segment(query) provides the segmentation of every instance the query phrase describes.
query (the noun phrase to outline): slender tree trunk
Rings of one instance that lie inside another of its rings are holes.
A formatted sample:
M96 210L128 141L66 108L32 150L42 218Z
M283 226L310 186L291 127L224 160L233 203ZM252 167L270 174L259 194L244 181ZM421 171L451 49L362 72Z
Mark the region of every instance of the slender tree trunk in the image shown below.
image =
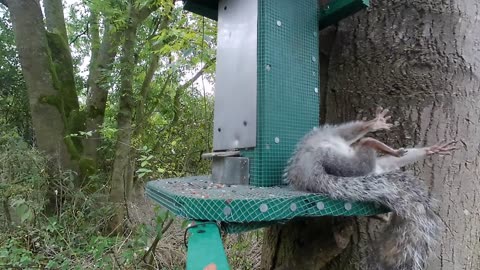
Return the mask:
M134 135L136 135L140 132L143 127L145 112L145 105L147 101L154 75L158 68L159 67L160 55L158 52L166 44L159 42L154 46L152 46L152 50L157 52L152 55L150 59L146 73L140 89L140 99L137 105L137 111L136 109L134 120L136 127L134 131ZM167 6L165 10L158 28L156 33L160 33L166 29L167 29L172 18L173 4Z
M101 45L96 56L93 50L91 54L95 56L91 66L88 80L89 90L86 103L86 109L87 113L86 118L86 131L90 131L93 135L83 141L85 156L96 162L97 160L97 149L101 142L101 138L99 130L103 124L108 94L108 78L112 69L112 65L117 54L120 33L112 31L108 23L105 23L105 27Z
M117 117L117 140L115 154L115 158L112 171L110 199L116 206L116 212L111 224L111 229L121 232L126 213L126 209L125 205L128 201L132 179L130 171L130 153L132 133L133 133L132 121L134 105L133 92L133 71L135 67L134 58L134 51L136 40L137 25L131 23L125 31L125 40L122 49L122 56L120 61L121 69L120 73L121 77L119 111Z
M94 64L97 60L98 56L98 52L100 47L100 38L99 21L99 17L97 11L90 9L90 15L88 25L88 34L90 38L91 42L91 51L90 68L91 70L94 65Z
M110 229L118 233L122 232L127 212L127 206L133 186L133 175L134 171L131 147L132 138L134 130L133 119L135 103L133 96L133 78L135 66L135 47L137 39L136 34L138 28L149 15L160 7L163 1L151 1L138 9L132 5L129 8L129 15L128 24L123 32L124 36L124 40L122 48L122 55L120 61L120 74L121 78L119 111L117 117L117 129L118 129L114 163L112 168L111 181L110 201L115 205L115 213L110 223Z
M335 123L370 116L377 105L391 108L394 121L398 126L382 136L383 140L396 147L431 144L444 139L458 139L462 148L451 156L428 159L411 167L421 179L428 183L432 195L440 199L439 212L446 226L445 231L440 235L441 243L435 255L430 258L429 270L480 269L480 247L479 236L480 214L475 201L479 193L478 179L480 166L478 156L480 132L479 125L480 79L480 6L476 0L436 1L432 0L392 1L377 1L373 2L368 12L362 12L343 21L339 24L329 60L326 100L326 122ZM266 244L264 248L263 269L295 269L364 270L366 256L372 256L368 248L368 243L377 236L381 223L368 218L336 219L328 218L297 222L267 230ZM315 231L316 222L330 222L325 231Z
M61 93L55 82L56 75L52 65L43 18L39 2L35 0L8 0L7 3L11 15L11 19L14 27L15 40L21 64L27 87L34 131L38 148L43 151L50 157L54 159L59 166L64 169L72 168L71 157L64 140L65 132L65 125L62 113L63 101Z

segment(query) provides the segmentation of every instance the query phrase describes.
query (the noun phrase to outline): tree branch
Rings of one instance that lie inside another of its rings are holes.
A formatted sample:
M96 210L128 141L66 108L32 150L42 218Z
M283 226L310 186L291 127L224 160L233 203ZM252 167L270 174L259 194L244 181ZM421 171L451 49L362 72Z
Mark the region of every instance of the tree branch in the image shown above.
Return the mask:
M159 235L157 235L149 248L146 253L142 256L141 261L150 265L152 264L153 256L153 255L158 244L161 239ZM163 235L169 228L172 224L174 220L173 218L170 218L166 225L164 223L164 225L161 231L161 235Z
M158 95L160 97L162 97L164 94L168 85L172 79L174 74L170 73L164 83ZM145 119L149 117L146 117L152 115L155 109L159 104L159 99L157 99L157 102L156 102L152 105L150 110L145 114L143 115L146 115L142 121L143 122L145 122Z
M139 24L145 20L150 14L156 10L161 7L161 1L149 1L149 3L148 3L137 11L135 19L136 19L136 23ZM174 6L175 1L172 1L171 5Z
M86 34L87 34L87 33L89 29L88 23L84 29L85 30L75 36L69 43L69 45L73 44L78 38Z
M100 46L100 39L99 22L98 13L90 7L90 12L91 12L88 23L87 24L88 33L91 41L91 66L96 61L98 54Z
M155 72L158 68L160 59L160 55L158 53L154 53L151 59L143 82L140 91L141 100L137 107L138 107L134 118L136 123L138 124L135 129L134 134L138 134L142 127L143 127L144 121L145 106L149 92L151 83ZM156 30L162 31L165 29L167 29L170 22L173 9L173 5L168 6L162 19L155 23L152 33L152 35L158 31ZM158 43L152 47L152 51L157 51L162 48L166 44L162 43ZM161 94L166 87L169 80L168 77L161 92Z
M216 58L217 57L214 57L212 58L206 62L206 63L191 79L186 82L179 88L183 90L191 86L200 76L202 76L206 69L208 68L215 62Z
M215 57L206 62L206 63L194 76L177 89L177 90L174 97L174 116L171 125L173 125L177 122L179 117L180 97L183 92L194 83L197 79L201 77L206 69L214 62L216 58Z

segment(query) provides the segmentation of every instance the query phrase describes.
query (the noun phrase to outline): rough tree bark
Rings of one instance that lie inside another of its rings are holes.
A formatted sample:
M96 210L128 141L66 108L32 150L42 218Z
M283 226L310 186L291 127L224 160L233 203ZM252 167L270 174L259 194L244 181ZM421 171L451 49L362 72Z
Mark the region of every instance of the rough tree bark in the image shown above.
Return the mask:
M113 32L110 28L110 26L107 21L104 25L104 31L101 43L97 52L95 47L92 51L93 58L89 73L88 84L89 89L86 104L86 131L92 133L91 137L86 138L83 143L85 156L89 158L96 163L97 157L97 149L101 142L101 137L98 131L103 124L108 94L108 78L112 69L112 65L118 50L118 44L120 36L120 32Z
M43 2L45 13L46 21L45 19L46 26L48 31L53 32L59 33L66 42L68 40L64 14L62 0L43 0Z
M148 16L161 7L163 1L152 1L139 8L135 5L129 5L129 17L127 26L123 31L124 35L124 39L122 47L122 55L120 61L120 73L121 77L119 111L117 115L117 138L114 161L111 177L111 183L110 200L115 206L115 213L109 225L110 229L118 233L122 232L127 212L127 207L133 187L134 160L132 158L131 144L134 130L134 108L136 104L133 95L133 78L135 66L135 45L137 41L137 30ZM147 91L149 83L145 86ZM151 80L153 77L146 79Z
M47 38L51 55L55 69L58 84L62 94L64 115L67 120L67 127L69 132L74 133L81 129L83 120L78 118L79 106L75 82L73 61L68 41L62 2L61 0L45 0L43 1L45 12L45 19L47 30ZM77 153L81 150L81 145L77 141L76 148Z
M375 0L368 12L362 12L339 23L329 60L326 100L326 122L335 123L372 115L374 108L379 105L391 108L394 121L398 126L380 137L388 143L398 147L431 144L444 139L455 139L460 141L461 149L451 156L432 158L411 167L419 177L428 183L431 193L440 199L439 212L446 226L441 236L441 244L430 261L429 270L480 269L480 246L479 237L480 213L476 205L479 194L478 178L480 165L478 160L480 130L478 126L480 117L478 106L480 98L480 6L476 0L466 0L436 1L432 0L392 1ZM366 269L364 262L369 253L367 243L374 239L381 224L368 218L336 219L326 218L295 221L283 227L277 226L267 230L262 269L288 269L357 270Z
M111 222L111 229L118 232L122 231L123 222L125 217L126 206L125 205L128 201L131 184L130 183L134 179L130 179L129 168L131 166L130 159L130 147L133 130L132 121L134 105L133 92L133 72L135 66L134 59L137 25L130 23L124 31L125 39L122 49L122 55L120 61L120 74L121 78L120 91L120 98L119 111L117 117L117 138L114 162L112 170L111 183L110 201L116 205L115 215Z
M46 32L44 27L43 18L39 2L30 0L9 0L5 2L8 6L14 28L15 40L21 64L27 87L34 131L37 145L39 149L43 151L50 157L54 159L61 169L72 169L72 165L71 158L64 139L65 133L65 125L62 113L62 99L60 90L55 82L56 77L49 51Z

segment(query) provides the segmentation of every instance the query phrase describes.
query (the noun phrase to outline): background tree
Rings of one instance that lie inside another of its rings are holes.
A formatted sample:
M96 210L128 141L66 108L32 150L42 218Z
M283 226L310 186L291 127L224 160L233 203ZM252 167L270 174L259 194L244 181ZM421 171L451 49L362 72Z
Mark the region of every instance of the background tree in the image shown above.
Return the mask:
M27 92L15 46L13 34L7 13L2 13L0 20L0 62L3 63L0 67L0 126L3 126L7 129L15 129L27 142L32 143L31 124Z
M74 169L67 146L68 139L64 140L66 133L66 116L69 112L66 108L70 109L69 104L65 100L66 93L59 83L48 43L46 31L44 27L42 13L38 2L24 1L7 1L6 3L9 8L15 34L15 38L20 61L28 90L31 115L37 146L49 156L57 162L52 163L63 169ZM59 34L56 45L60 46L65 45L65 41Z
M479 163L478 158L479 116L478 107L480 95L479 65L480 37L479 4L472 0L443 2L442 1L372 1L371 8L339 23L337 27L322 33L321 42L328 44L328 38L333 44L330 49L324 47L323 64L328 64L326 76L321 81L327 91L322 110L328 123L336 123L372 115L374 108L379 105L391 108L396 127L380 138L397 147L431 144L444 139L457 139L464 148L449 156L432 158L411 167L420 178L427 182L431 192L441 200L439 212L446 226L441 236L441 244L432 258L429 269L478 269L480 265L478 234L479 213L475 204L479 191L477 183ZM376 237L381 223L368 218L325 218L301 220L267 230L263 254L263 269L320 269L326 270L365 269L365 259L371 255L366 244Z
M150 153L147 160L138 161L142 168L136 169L138 155L143 151L152 152L146 145L150 139L144 136L147 128L157 127L160 118L168 128L160 130L169 133L176 132L174 128L181 118L186 105L191 106L188 102L201 103L203 120L194 121L195 126L201 124L204 129L209 129L210 113L211 102L204 91L202 95L189 91L195 82L205 74L208 80L213 69L214 24L185 15L173 0L151 1L93 1L71 8L72 21L66 22L62 0L44 0L45 24L39 1L5 1L1 3L7 7L12 19L16 46L25 79L36 142L39 149L52 159L60 170L71 170L77 173L76 187L94 191L108 183L110 188L109 199L115 209L110 229L123 228L127 217L126 210L133 187L135 171L142 177L166 173L182 174L206 162L187 163L182 170L151 169L148 165L155 164ZM153 153L161 152L165 142L158 141ZM207 140L200 142L201 152L206 152L209 144ZM82 65L86 66L86 78L78 75ZM175 146L181 133L177 131L171 144ZM98 181L98 174L104 174L103 181Z
M83 269L130 268L141 266L170 269L182 266L183 250L170 235L166 241L161 232L171 227L176 232L181 230L181 222L173 222L170 216L145 201L142 193L144 180L208 173L209 162L201 159L201 153L210 151L213 101L209 87L214 69L215 22L192 15L170 0L89 1L77 0L61 1L57 0L27 1L0 0L0 268L66 269L79 266ZM144 257L147 246L153 252ZM125 234L111 234L112 230Z

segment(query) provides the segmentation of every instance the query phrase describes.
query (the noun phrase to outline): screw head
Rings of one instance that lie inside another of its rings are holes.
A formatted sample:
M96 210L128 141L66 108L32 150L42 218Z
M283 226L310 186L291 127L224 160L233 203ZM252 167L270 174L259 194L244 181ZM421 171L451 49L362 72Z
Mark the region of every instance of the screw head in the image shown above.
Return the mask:
M317 202L316 206L318 210L323 210L325 207L323 202Z
M318 88L316 86L314 89L315 94L316 93L318 93Z
M278 19L276 23L278 27L279 25L279 28L282 24L283 23L279 20Z
M227 216L231 215L232 211L232 209L230 207L226 206L223 211L224 215Z
M259 208L262 213L264 213L268 211L268 205L266 204L261 204Z
M271 65L269 64L268 63L265 67L266 70L269 71L271 70Z
M345 203L344 208L348 211L350 211L352 208L352 204L350 203Z
M315 30L313 33L314 38L315 37L317 37L317 32Z
M280 141L280 138L279 137L275 137L274 140L277 145Z
M293 202L290 206L290 210L293 212L297 210L297 205L294 203Z
M313 61L311 62L316 62L316 57L314 56L312 56L311 60Z

